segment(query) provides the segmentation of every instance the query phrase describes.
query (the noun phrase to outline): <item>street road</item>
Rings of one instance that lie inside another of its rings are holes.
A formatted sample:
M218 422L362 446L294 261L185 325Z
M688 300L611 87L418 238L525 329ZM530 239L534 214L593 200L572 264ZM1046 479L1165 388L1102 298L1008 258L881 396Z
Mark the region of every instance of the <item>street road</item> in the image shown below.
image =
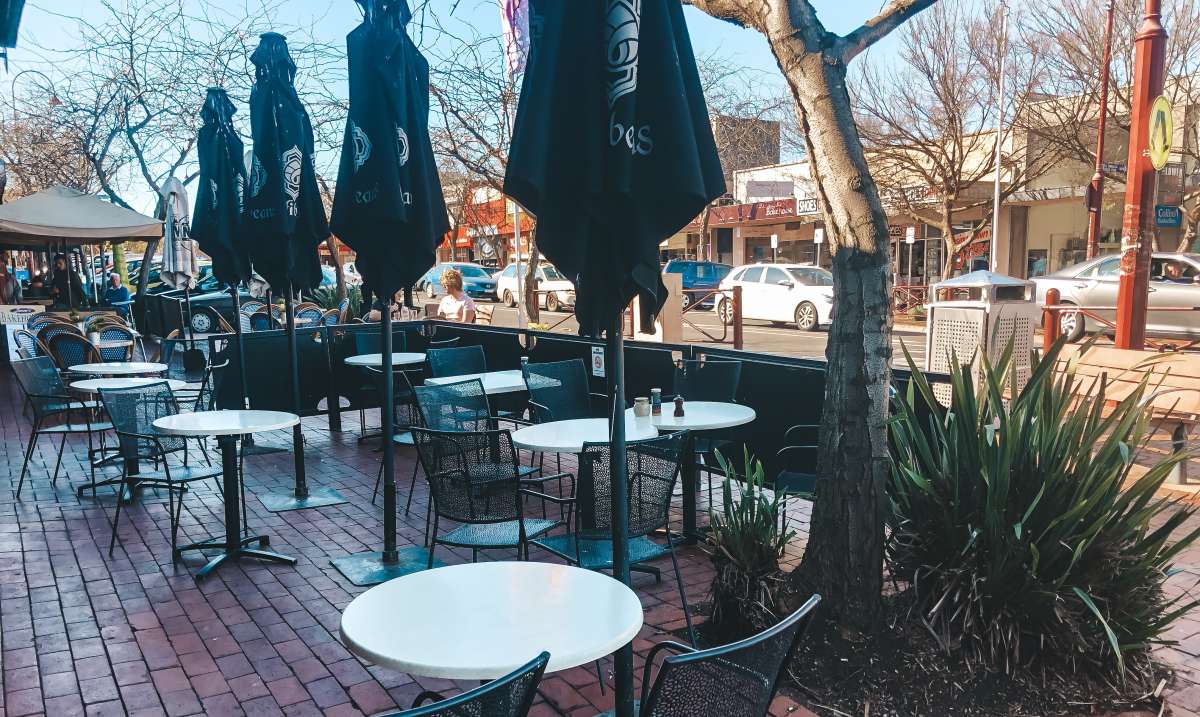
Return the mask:
M812 332L801 332L793 327L773 326L766 321L745 321L743 332L744 350L798 357L824 359L828 335L825 329ZM685 342L732 348L732 327L726 335L714 311L698 311L685 313L684 338ZM894 346L893 365L907 368L900 342L905 344L919 367L923 367L925 351L925 333L922 327L904 324L895 327L893 341ZM553 331L572 334L577 333L578 327L570 313L541 311L541 323L554 326ZM495 326L517 326L517 313L515 308L507 308L500 304L493 304ZM725 343L713 341L724 337Z

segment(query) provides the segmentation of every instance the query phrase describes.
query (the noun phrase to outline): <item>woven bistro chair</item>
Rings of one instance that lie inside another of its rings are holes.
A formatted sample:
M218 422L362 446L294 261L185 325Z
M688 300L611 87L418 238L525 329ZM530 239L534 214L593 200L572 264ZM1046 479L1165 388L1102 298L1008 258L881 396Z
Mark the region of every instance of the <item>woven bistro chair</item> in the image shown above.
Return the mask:
M511 435L507 430L466 431L440 431L414 427L410 429L431 491L433 520L428 567L433 567L433 555L437 545L471 548L474 563L480 549L517 549L519 559L528 559L528 541L560 525L558 521L525 517L523 496L531 492L524 488ZM443 519L459 524L447 533L438 535Z
M128 342L128 346L107 348L98 348L102 361L129 361L133 359L136 342L136 336L132 330L122 324L100 322L97 327L101 342Z
M749 638L727 645L701 651L675 642L661 642L648 652L643 670L639 717L765 717L777 690L779 679L787 668L821 598L815 594L799 609L771 628ZM658 654L668 652L676 653L665 658L652 681L651 674Z
M31 331L27 329L19 329L14 332L14 338L18 351L23 354L21 358L33 358L39 356L50 356L48 348L40 342L36 335Z
M100 353L88 339L80 335L71 333L58 333L51 338L48 345L51 354L61 371L66 371L72 366L84 364L99 363L103 361Z
M390 715L385 717L526 717L529 713L539 685L550 657L549 652L543 652L537 657L508 675L485 684L461 695L448 699L437 693L427 691L420 694L414 702L412 709ZM439 702L425 706L420 706L430 698Z

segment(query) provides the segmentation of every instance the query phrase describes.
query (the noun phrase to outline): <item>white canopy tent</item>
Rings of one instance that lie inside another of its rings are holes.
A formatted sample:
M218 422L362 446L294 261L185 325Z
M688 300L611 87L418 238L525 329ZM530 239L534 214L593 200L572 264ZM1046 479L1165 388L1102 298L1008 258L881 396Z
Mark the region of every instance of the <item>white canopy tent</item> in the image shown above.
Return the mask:
M96 196L57 185L40 192L0 205L0 247L15 249L52 249L63 245L98 244L110 242L159 240L163 234L163 225L161 221L105 201Z

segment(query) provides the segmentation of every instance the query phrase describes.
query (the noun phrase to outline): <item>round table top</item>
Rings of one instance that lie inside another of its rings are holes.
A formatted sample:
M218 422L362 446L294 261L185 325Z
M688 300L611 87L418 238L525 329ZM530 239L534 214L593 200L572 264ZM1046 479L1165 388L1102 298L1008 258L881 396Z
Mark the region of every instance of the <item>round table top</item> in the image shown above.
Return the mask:
M383 364L383 356L380 352L372 354L363 354L347 357L344 361L345 365L366 367L381 368ZM425 353L402 353L392 353L392 362L393 366L411 365L425 363Z
M519 448L541 452L556 453L582 453L584 443L603 443L609 440L609 431L608 418L594 418L550 422L524 427L512 433L513 442ZM659 433L651 424L638 422L630 414L626 419L626 440L642 440L656 437Z
M297 415L285 412L253 410L220 410L185 413L162 417L154 421L153 426L164 434L184 436L205 436L238 435L289 428L299 423L300 419Z
M453 376L430 378L425 379L425 385L443 385L472 380L481 380L485 394L493 395L526 391L527 387L521 370L508 370Z
M549 673L593 662L632 641L644 623L642 604L630 588L602 573L559 564L531 562L488 562L452 566L415 573L378 585L354 599L342 613L341 640L348 650L371 662L417 676L457 679L488 680L504 676L545 650L550 652Z
M686 429L696 431L713 430L738 426L750 423L756 419L756 412L750 407L732 403L699 401L685 401L684 406L685 416L677 418L673 416L674 403L663 402L661 416L651 416L637 421L647 421L661 431L680 430ZM633 419L633 408L626 410L627 419Z
M152 373L162 373L168 371L168 366L160 363L146 362L102 362L69 366L70 372L106 376L129 375Z
M109 377L75 381L70 384L70 388L87 393L97 393L103 389L121 389L146 386L153 384L166 383L173 392L184 388L188 385L185 381L148 377Z

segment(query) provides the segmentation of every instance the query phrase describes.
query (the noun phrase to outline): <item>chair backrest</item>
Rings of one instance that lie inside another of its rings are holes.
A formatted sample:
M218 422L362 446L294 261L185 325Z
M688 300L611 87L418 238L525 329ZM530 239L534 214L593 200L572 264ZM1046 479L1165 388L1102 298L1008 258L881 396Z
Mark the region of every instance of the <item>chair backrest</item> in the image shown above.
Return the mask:
M573 359L564 361L541 363L526 363L522 370L537 421L542 422L579 419L592 417L590 393L586 365L582 359Z
M153 424L156 419L180 413L177 401L167 382L162 382L126 388L100 389L100 397L118 438L123 456L131 459L184 449L185 439L159 433Z
M427 360L432 377L455 376L487 372L486 357L482 346L471 346L429 349L426 353Z
M319 307L314 304L297 309L295 313L298 319L306 319L310 321L310 324L304 324L307 326L313 326L318 325L324 315L324 311Z
M341 320L341 312L337 309L330 309L322 313L319 323L320 325L331 326L337 325Z
M266 307L266 303L256 300L249 300L241 302L240 306L240 310L242 314L249 316Z
M686 430L646 440L628 442L626 454L630 537L645 536L668 525L672 492L679 472L682 452L687 436ZM577 486L577 511L576 532L583 538L610 539L612 534L612 505L611 444L606 443L585 443L579 458L579 478Z
M44 355L49 356L48 351L32 331L25 329L19 329L14 332L14 339L19 352L25 354L24 358L30 358Z
M461 523L492 523L520 519L522 515L520 484L516 452L508 430L464 431L442 431L413 427L411 431L429 485L437 515Z
M225 375L225 370L231 362L227 360L219 364L211 364L207 367L193 406L192 411L203 411L216 410L215 399L220 392Z
M435 340L433 339L429 340L426 347L427 351L433 349L439 349L453 347L458 345L460 338L456 336L448 339Z
M51 355L58 364L60 368L65 370L71 366L76 365L101 362L101 356L93 344L86 338L77 334L67 333L59 333L52 337L48 346Z
M128 346L121 347L99 348L100 357L105 361L127 361L132 360L135 342L135 335L129 328L113 323L101 323L96 326L102 342L129 342Z
M667 657L658 672L646 697L644 685L640 714L645 717L762 717L767 714L781 675L788 665L820 599L815 594L798 610L771 628L744 640L720 647Z
M355 354L382 354L382 341L383 337L379 331L363 331L354 334ZM402 331L393 330L392 341L392 353L400 353L406 351L407 342L406 333Z
M37 330L50 323L62 323L59 319L49 314L41 313L33 315L26 323L26 329L36 334Z
M708 359L703 361L691 360L677 360L674 381L674 394L688 400L702 401L735 402L739 385L742 364L738 361Z
M491 413L490 404L481 380L474 379L450 384L417 386L413 389L420 412L423 425L429 429L444 431L482 431L491 427Z
M272 320L268 310L264 307L252 313L249 317L249 327L251 331L266 331L272 329Z
M390 717L526 717L530 710L550 656L547 651L508 675L450 699L394 714Z
M40 356L35 358L14 360L11 365L18 382L29 401L38 419L64 410L70 398L67 387L63 382L52 358L48 356Z
M197 339L194 343L184 338L163 339L160 361L167 365L168 369L165 377L190 383L199 383L203 381L206 373L210 349L210 342Z
M36 333L37 339L48 348L53 337L58 335L67 334L78 336L84 336L74 324L56 321L43 325Z

